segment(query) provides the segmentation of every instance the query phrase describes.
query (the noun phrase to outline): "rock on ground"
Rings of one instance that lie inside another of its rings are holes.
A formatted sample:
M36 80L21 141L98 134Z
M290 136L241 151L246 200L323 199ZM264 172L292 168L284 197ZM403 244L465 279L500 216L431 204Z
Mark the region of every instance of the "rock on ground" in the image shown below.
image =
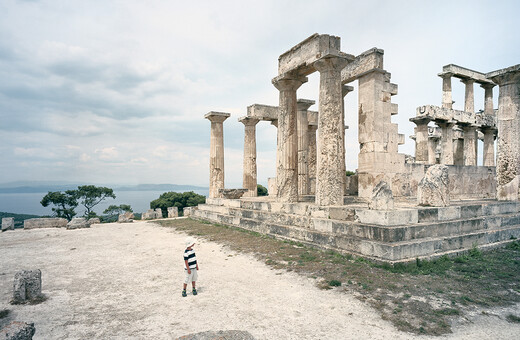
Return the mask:
M30 323L14 321L9 324L0 330L0 340L31 340L35 334L35 330L34 323Z

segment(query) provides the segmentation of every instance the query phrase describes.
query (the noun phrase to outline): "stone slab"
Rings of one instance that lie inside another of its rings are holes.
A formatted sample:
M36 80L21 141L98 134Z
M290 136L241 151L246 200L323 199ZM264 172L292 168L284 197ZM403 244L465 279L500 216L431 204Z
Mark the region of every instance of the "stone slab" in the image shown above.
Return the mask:
M67 219L63 218L33 218L35 219L30 219L24 220L24 229L48 228L62 228L67 227L67 223L68 223Z
M356 58L341 71L341 80L343 84L349 83L355 80L365 74L375 69L383 70L383 59L384 51L375 47L368 50L355 57ZM397 94L397 85L393 84L385 90L393 94Z

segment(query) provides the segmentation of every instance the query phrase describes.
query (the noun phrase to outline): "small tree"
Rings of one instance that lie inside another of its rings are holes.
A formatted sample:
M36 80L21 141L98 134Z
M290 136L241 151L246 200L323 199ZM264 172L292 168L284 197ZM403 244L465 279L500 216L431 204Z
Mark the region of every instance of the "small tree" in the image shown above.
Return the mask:
M118 206L116 205L111 205L106 209L104 210L103 214L110 215L118 215L127 212L133 212L133 211L130 205L122 204Z
M116 195L114 194L112 189L105 187L97 187L93 185L87 185L83 186L79 186L77 192L77 198L81 200L80 203L85 207L85 211L84 216L87 218L95 217L97 215L92 210L94 206L95 206L105 199L109 197L116 199Z
M206 197L202 195L197 194L192 191L188 192L181 193L173 192L168 192L161 194L158 199L154 200L149 204L151 209L161 208L164 217L166 216L168 207L177 207L179 211L179 215L182 216L184 207L196 206L199 204L205 203Z
M53 212L55 216L65 218L70 221L77 213L73 210L78 206L77 198L78 190L68 190L64 192L48 192L43 198L40 202L44 208L51 204L56 206L51 208Z
M259 184L257 184L257 196L267 196L268 194L268 189L263 186Z

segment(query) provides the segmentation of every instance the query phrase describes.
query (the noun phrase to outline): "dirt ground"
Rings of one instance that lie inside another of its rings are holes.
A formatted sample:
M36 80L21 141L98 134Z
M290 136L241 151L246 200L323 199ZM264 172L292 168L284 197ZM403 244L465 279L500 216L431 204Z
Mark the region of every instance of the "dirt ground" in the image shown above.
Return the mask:
M240 254L218 244L202 240L195 245L199 266L198 296L181 297L181 289L184 273L182 262L185 234L152 223L134 222L135 223L94 225L89 229L72 230L56 229L18 230L0 233L0 310L7 309L11 312L0 323L12 320L34 322L36 329L35 339L173 339L183 335L212 330L246 330L258 339L517 339L520 329L519 324L512 324L492 315L475 315L465 323L454 326L454 334L440 337L417 336L397 331L388 321L384 321L375 310L354 297L336 290L319 290L314 280L290 272L274 270L250 255ZM42 269L42 290L48 300L36 305L9 305L15 272L25 269Z

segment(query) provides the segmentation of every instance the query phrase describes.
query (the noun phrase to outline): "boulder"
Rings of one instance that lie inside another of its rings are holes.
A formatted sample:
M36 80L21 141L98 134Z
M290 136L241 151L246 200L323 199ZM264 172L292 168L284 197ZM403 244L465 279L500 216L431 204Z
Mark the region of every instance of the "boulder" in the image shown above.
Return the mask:
M120 214L118 217L118 223L131 223L135 217L133 213L131 212L125 212L124 214Z
M24 303L38 300L42 298L41 289L41 270L37 269L35 270L26 270L20 271L15 274L14 281L13 298L12 303L17 304Z
M7 325L0 330L0 339L5 340L31 340L35 334L35 330L34 323L30 323L15 321L13 321Z
M168 212L168 218L173 218L178 217L178 207L169 207L167 208Z
M390 210L394 209L394 200L392 191L388 183L384 181L380 181L374 188L372 192L372 197L368 204L369 209L376 210Z
M219 340L223 339L232 340L256 340L250 333L246 331L234 330L227 330L225 331L208 331L186 335L179 337L178 340Z
M24 220L24 229L47 228L58 228L67 227L67 223L68 223L67 219L63 218L32 218L34 219L30 219Z
M87 221L89 225L96 224L100 224L101 222L101 220L100 219L96 217L97 218L91 218Z
M2 218L2 222L1 229L2 231L9 230L14 230L14 217L5 217L7 218Z
M449 206L450 202L448 167L444 165L434 165L429 167L425 175L418 184L417 195L418 205L425 206L444 207Z
M89 228L90 226L90 225L86 219L82 217L78 218L73 218L69 223L68 221L67 226L66 228L70 230L73 229L85 228Z

